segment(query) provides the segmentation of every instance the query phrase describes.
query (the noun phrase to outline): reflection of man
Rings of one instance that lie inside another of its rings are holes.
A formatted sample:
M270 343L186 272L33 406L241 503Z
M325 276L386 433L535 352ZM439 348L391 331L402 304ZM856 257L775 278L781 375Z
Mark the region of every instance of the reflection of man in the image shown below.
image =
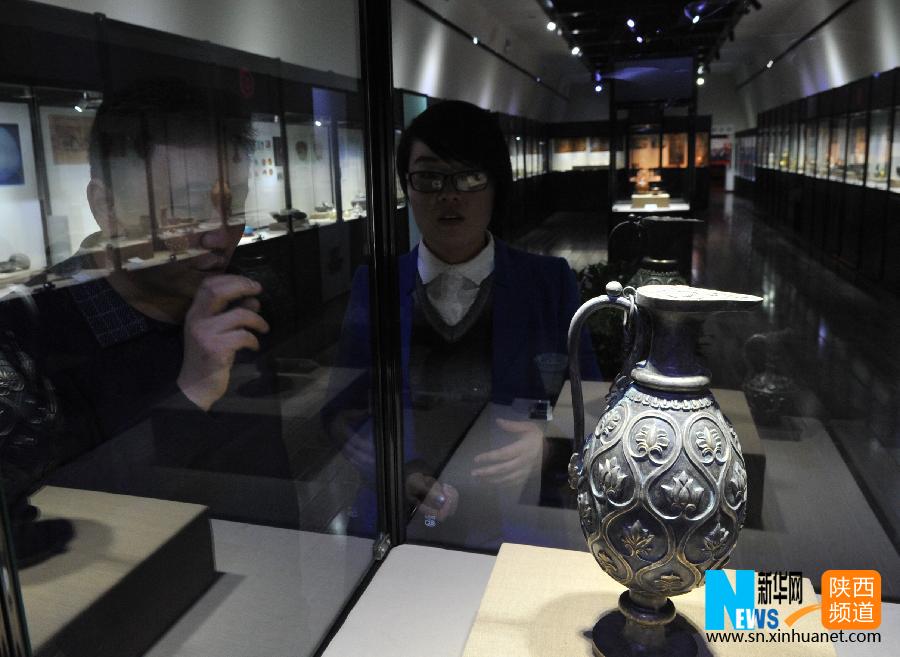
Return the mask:
M228 386L236 356L244 349L259 350L258 335L269 331L266 321L259 315L261 286L255 281L225 272L244 229L233 210L242 208L247 191L248 165L246 154L252 135L248 118L241 118L237 102L176 80L150 81L107 98L97 113L91 139L91 177L86 196L101 231L85 240L77 257L53 269L69 272L84 282L36 295L43 340L33 351L45 359L70 415L80 416L69 458L152 417L155 421L157 458L185 463L197 460L227 468L221 454L229 451L229 439L243 430L212 412ZM104 277L91 277L98 264L111 271ZM180 412L158 414L160 404ZM266 449L261 447L246 459L250 462ZM230 448L237 461L240 451L235 443Z
M442 467L490 401L508 406L515 398L541 399L555 396L538 364L538 356L555 355L564 370L568 324L579 302L573 274L564 260L529 254L510 247L487 231L490 222L506 213L512 178L507 146L495 118L485 111L463 102L445 102L429 108L406 129L398 145L397 168L423 241L399 260L401 339L404 393L405 472L406 492L411 502L419 504L430 524L439 524L482 500L462 500L456 481L440 481ZM491 427L493 446L475 457L468 474L489 489L522 483L540 459L543 436L538 426L523 416L498 414ZM369 363L367 328L368 314L368 275L361 269L356 278L342 338L344 365L361 367ZM366 410L336 412L331 427L346 443L345 454L365 471L373 466ZM588 376L595 370L588 350L582 350Z

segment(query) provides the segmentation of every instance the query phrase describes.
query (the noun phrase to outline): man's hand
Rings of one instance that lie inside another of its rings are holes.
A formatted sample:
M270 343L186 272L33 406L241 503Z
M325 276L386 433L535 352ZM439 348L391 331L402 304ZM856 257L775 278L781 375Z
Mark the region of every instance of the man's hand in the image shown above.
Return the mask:
M258 314L260 304L256 296L262 292L261 284L242 276L223 274L208 277L200 286L185 319L184 334L184 356L177 384L184 394L201 409L208 410L226 391L236 353L241 349L260 350L259 341L254 333L267 333L270 325Z
M479 454L473 459L477 466L471 471L471 475L488 483L505 486L511 486L523 483L533 470L540 467L543 448L543 433L540 427L533 422L508 420L499 418L495 421L500 430L516 436L515 440L506 446Z
M449 484L442 484L432 477L421 473L411 473L406 480L406 492L408 500L419 505L419 511L426 516L433 516L438 522L443 521L450 517L456 512L459 501L459 494L456 488Z

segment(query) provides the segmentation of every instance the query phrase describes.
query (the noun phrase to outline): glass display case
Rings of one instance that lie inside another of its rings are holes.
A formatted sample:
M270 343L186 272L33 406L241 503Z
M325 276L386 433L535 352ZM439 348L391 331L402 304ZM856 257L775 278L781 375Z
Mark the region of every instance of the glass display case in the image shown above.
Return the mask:
M806 146L806 135L805 124L795 124L796 143L796 147L793 151L794 155L794 164L791 168L792 173L804 173L805 168Z
M341 190L342 212L344 219L355 219L367 216L367 207L363 134L362 128L346 124L338 125L338 147L341 181Z
M661 163L660 156L660 141L659 126L648 125L633 126L629 135L629 166L630 170L646 169L650 170L659 168Z
M0 89L0 227L4 236L0 245L0 262L7 263L0 275L0 290L6 290L8 285L24 281L47 265L44 245L43 224L34 148L32 137L34 129L30 107L33 95L31 88L3 85ZM76 228L74 237L70 237L69 223L64 215L65 203L61 198L58 217L53 222L53 249L61 258L72 251L86 232ZM66 171L65 153L60 153L61 176ZM83 180L81 195L83 200L87 180ZM78 155L83 155L86 163L86 150L79 149ZM92 118L87 117L88 127Z
M830 120L827 118L821 118L818 122L816 153L815 178L827 179L829 175L830 163Z
M849 114L849 128L847 150L846 175L845 181L850 184L864 185L866 170L866 152L867 146L866 115L865 111Z
M289 163L291 195L294 208L305 212L311 222L324 223L336 221L337 217L335 198L334 169L330 131L332 123L327 117L315 118L287 114L286 121L287 155ZM251 174L254 179L267 174L262 171L255 171Z
M279 118L275 115L253 114L252 125L255 137L250 164L249 190L245 210L245 219L248 226L258 228L269 225L273 220L272 213L276 213L284 207L284 153Z
M791 167L792 140L793 134L790 124L785 123L780 126L778 145L778 169L782 171L790 171Z
M891 153L890 172L889 170L890 190L894 193L900 193L900 107L894 108L893 131Z
M675 133L663 133L662 162L662 168L687 168L688 160L688 133L684 132L679 132Z
M525 174L524 165L524 144L522 135L518 134L511 135L509 143L510 159L513 176L513 180L519 180L523 178Z
M710 134L707 132L698 132L695 136L695 167L700 168L707 167L709 163L709 150Z
M845 173L847 140L847 117L844 115L832 117L830 124L830 138L828 150L828 176L830 180L843 182Z
M871 111L870 118L870 126L866 180L866 187L887 190L888 186L888 177L890 162L890 129L891 113L890 109L880 109Z
M802 170L805 175L811 177L815 177L816 173L816 158L818 141L816 132L817 122L814 120L807 120L804 125L804 161Z
M755 134L737 134L735 141L735 175L750 181L755 181L757 139Z
M589 137L557 137L550 140L551 158L551 171L564 171L605 168L609 166L610 153L608 137L591 136Z

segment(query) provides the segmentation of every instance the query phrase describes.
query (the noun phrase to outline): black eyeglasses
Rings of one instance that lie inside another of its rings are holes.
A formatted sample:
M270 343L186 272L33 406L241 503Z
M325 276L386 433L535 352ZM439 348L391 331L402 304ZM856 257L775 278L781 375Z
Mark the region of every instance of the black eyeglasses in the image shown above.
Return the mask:
M408 174L408 179L413 189L422 193L436 193L443 190L449 178L452 182L454 189L460 192L473 192L480 191L486 188L489 182L489 177L487 172L479 170L468 170L451 173L445 173L433 171L416 171Z

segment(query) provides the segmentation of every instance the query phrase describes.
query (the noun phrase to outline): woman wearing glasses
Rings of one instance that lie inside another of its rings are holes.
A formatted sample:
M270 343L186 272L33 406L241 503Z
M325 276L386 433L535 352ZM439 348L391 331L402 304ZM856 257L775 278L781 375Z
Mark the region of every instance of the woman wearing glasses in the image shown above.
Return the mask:
M507 146L494 114L458 100L432 105L409 125L398 143L397 170L422 240L398 262L400 295L407 494L411 502L419 502L426 530L411 524L410 534L428 530L439 540L489 547L497 527L484 527L471 516L465 528L454 530L448 521L460 503L461 483L436 480L464 436L490 411L491 441L471 460L464 485L521 487L540 459L543 440L541 431L513 401L545 399L557 396L564 372L568 324L580 301L574 276L564 259L525 253L492 236L489 227L500 224L506 212L513 179ZM348 366L368 365L368 272L362 269L355 278L350 309L345 322L342 344L357 353L356 362L339 363ZM358 421L344 424L342 434L352 436L344 452L372 469L371 437ZM597 372L589 349L584 349L583 373ZM550 372L540 363L555 363Z

